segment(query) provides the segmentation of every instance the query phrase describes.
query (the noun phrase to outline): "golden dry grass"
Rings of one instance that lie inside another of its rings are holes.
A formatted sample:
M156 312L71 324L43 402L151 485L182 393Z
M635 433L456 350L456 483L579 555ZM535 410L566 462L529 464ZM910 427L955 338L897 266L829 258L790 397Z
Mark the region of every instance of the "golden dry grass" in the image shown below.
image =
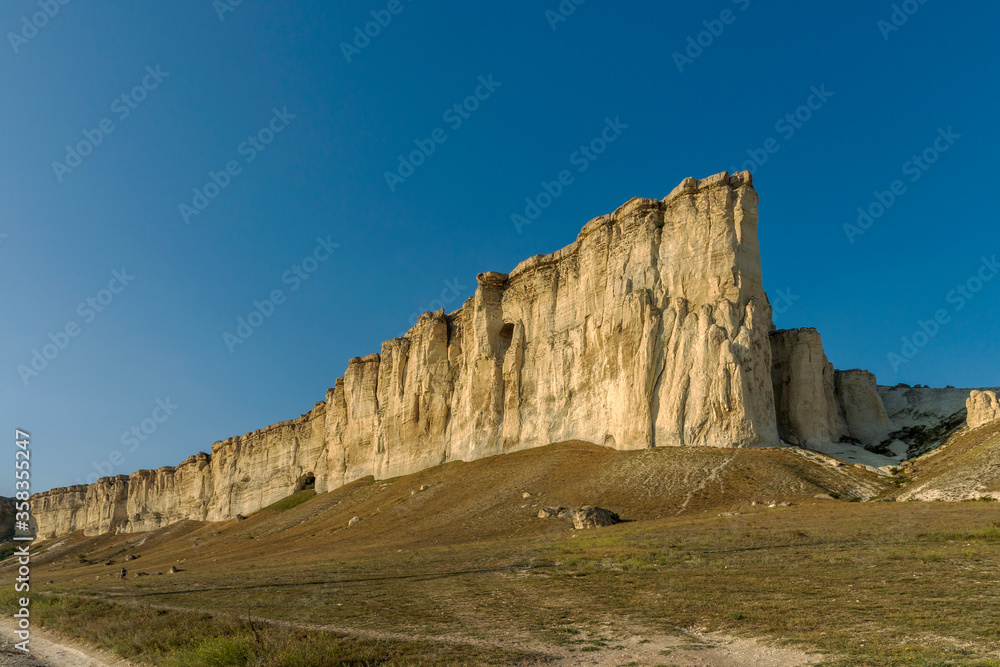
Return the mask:
M383 655L395 660L433 650L423 641L459 637L504 651L544 645L574 651L612 652L620 639L672 634L693 627L793 643L823 652L837 665L1000 665L1000 598L995 587L1000 571L1000 503L845 502L862 488L891 489L891 484L857 469L819 466L792 452L685 449L620 453L580 444L566 444L467 464L455 463L392 481L363 480L290 507L264 509L244 521L214 524L182 523L149 535L74 537L50 548L35 566L35 581L54 580L40 590L63 595L96 596L112 603L208 611L232 624L241 615L371 633L391 631L414 638ZM535 518L539 506L597 504L618 512L628 523L591 531L575 531L567 520ZM128 565L131 573L182 569L179 574L131 578L123 583L109 576L128 552L142 555ZM750 507L752 499L793 501L787 508ZM841 501L815 499L819 492L839 492ZM496 657L466 655L464 659L476 664ZM351 516L366 518L348 529Z

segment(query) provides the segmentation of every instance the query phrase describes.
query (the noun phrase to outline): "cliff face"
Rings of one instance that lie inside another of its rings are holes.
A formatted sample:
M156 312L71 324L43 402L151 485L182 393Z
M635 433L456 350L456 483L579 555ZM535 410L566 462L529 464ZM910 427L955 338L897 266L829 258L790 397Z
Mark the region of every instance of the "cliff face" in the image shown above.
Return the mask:
M873 374L863 370L835 371L825 354L820 334L811 328L774 331L771 335L772 366L777 424L781 438L787 443L812 447L825 443L854 442L866 447L881 445L896 427L888 415Z
M967 407L968 413L967 422L969 427L974 429L980 426L991 423L1000 419L1000 399L998 399L998 394L992 391L972 391L967 401Z
M835 372L835 385L836 397L842 428L842 433L866 446L877 445L886 440L896 427L888 415L886 408L879 394L875 375L865 370L854 369Z
M758 200L747 175L721 175L700 181L688 179L664 200L633 199L612 214L588 222L575 243L555 253L523 261L510 274L480 273L475 295L453 314L425 313L405 337L383 343L380 354L352 359L345 375L327 395L327 431L329 484L336 486L364 476L391 477L456 459L467 460L568 440L583 440L622 449L675 445L748 446L776 443L769 370L770 307L762 288L756 233Z
M772 352L772 374L778 430L782 439L790 444L810 446L820 443L840 441L842 432L835 392L835 371L824 352L820 333L812 328L773 331L770 337Z
M151 530L185 519L216 521L259 510L299 489L311 475L320 480L325 471L324 429L326 406L319 402L314 410L298 419L279 423L240 437L213 444L211 455L200 453L187 459L176 467L166 467L99 479L95 484L55 489L32 496L32 511L41 537L51 537L82 529L89 535L111 532L131 532Z
M192 456L179 466L101 480L89 486L57 489L35 496L33 508L43 537L82 529L88 534L148 530L182 519L218 520L253 511L290 494L313 476L318 492L367 476L394 477L453 460L468 460L568 440L581 440L620 449L690 445L741 447L779 444L771 372L771 310L762 285L757 233L757 196L748 173L722 174L701 180L687 179L663 200L636 199L586 224L574 243L554 253L527 259L508 273L480 273L476 293L455 313L425 313L406 336L383 343L380 353L351 359L344 375L308 415L213 445L211 454Z

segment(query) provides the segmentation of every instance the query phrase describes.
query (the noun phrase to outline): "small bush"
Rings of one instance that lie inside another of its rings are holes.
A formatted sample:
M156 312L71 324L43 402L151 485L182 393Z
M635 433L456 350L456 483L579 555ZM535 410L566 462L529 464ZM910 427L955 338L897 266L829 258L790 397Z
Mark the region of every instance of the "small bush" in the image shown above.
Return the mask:
M239 636L235 637L212 637L197 644L192 648L176 654L168 664L172 667L190 667L196 665L200 667L245 667L253 656L253 639L248 636Z

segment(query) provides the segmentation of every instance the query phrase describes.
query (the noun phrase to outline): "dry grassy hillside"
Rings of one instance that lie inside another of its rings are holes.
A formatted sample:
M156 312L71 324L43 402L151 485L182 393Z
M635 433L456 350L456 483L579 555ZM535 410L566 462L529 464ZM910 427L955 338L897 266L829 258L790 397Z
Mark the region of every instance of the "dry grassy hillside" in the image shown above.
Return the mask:
M664 448L624 452L582 443L565 443L466 463L455 462L399 478L375 482L369 477L313 498L306 491L295 498L309 501L287 512L281 509L296 500L284 501L251 515L247 520L205 524L186 522L152 533L80 539L80 535L57 541L61 548L49 547L54 554L71 543L84 550L90 545L141 545L145 555L140 570L167 569L177 558L156 559L156 544L169 544L171 556L177 548L172 536L191 531L192 547L184 550L184 557L196 562L210 552L212 560L223 556L232 568L273 558L285 562L290 554L305 561L324 557L329 550L350 549L362 534L367 547L406 548L543 534L558 526L567 531L572 523L562 519L540 520L536 515L542 507L595 505L611 509L627 521L709 512L747 511L753 501L801 502L820 494L869 499L889 487L883 478L825 456L793 448L746 449ZM280 535L284 547L276 555L271 538ZM346 527L354 516L364 519L358 526Z
M902 493L898 494L900 500L946 500L950 501L982 499L1000 500L1000 422L994 422L975 429L963 428L953 435L940 447L914 460L907 472L910 482Z
M464 665L649 665L800 665L808 661L834 665L996 665L1000 638L1000 600L994 593L1000 559L1000 507L992 503L853 502L895 494L902 479L882 477L824 456L791 448L733 450L684 448L621 452L579 443L566 443L468 463L453 463L394 480L362 480L323 495L304 490L242 520L206 524L187 521L152 533L84 537L78 534L39 545L32 572L33 617L147 665L278 667ZM577 531L568 519L536 518L540 507L596 504L619 513L625 524ZM116 576L123 564L130 572L125 582ZM790 501L774 508L753 501Z

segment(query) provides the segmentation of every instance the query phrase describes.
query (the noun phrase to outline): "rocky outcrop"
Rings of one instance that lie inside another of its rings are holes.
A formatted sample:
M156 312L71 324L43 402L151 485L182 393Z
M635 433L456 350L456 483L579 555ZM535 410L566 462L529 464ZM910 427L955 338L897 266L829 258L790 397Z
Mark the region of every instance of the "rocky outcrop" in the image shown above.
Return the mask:
M843 440L876 446L895 426L893 446L912 452L924 444L908 445L918 432L929 443L938 431L923 429L924 405L952 404L909 392L875 390L874 377L863 371L833 372L815 328L772 332L771 309L763 289L757 235L757 197L748 172L685 180L663 200L636 198L585 225L575 242L556 252L524 260L509 273L481 272L475 294L454 312L425 312L405 336L384 342L378 353L350 359L344 374L307 415L221 442L175 466L100 479L95 484L56 489L33 496L32 509L42 538L81 530L88 535L152 530L185 519L207 521L240 518L306 487L324 492L364 477L391 478L459 459L465 461L567 441L582 441L622 450L669 446L746 447L779 445L780 440L814 448Z
M966 404L968 412L967 422L969 427L973 429L1000 420L1000 403L997 393L990 391L974 391L971 392Z
M824 352L820 333L812 328L773 331L770 336L772 355L772 376L778 432L782 440L791 444L807 446L839 441L842 432L835 392L835 371Z
M913 459L936 448L945 442L957 431L967 424L967 403L971 392L976 390L950 387L945 388L911 387L905 384L892 387L879 386L878 390L895 429L889 436L895 441L890 447L902 452L903 459Z
M609 510L603 508L591 506L585 506L573 511L571 515L575 529L580 530L592 528L603 527L613 525L621 522L620 517L615 513Z
M876 447L886 441L895 428L879 393L875 376L866 370L835 371L825 354L820 334L812 328L775 331L771 333L772 367L777 423L780 436L787 443L820 449L826 443L852 443L865 447Z
M835 394L842 434L865 446L879 445L886 440L895 427L879 394L875 375L865 370L854 369L845 371L836 371L834 376Z
M621 449L691 445L722 447L766 446L778 443L771 375L771 311L762 283L757 233L757 197L748 172L685 180L663 200L637 198L585 225L574 243L556 252L524 260L509 273L480 273L476 293L455 313L425 313L405 336L384 342L379 353L351 359L346 372L310 414L217 444L177 466L99 480L96 484L49 491L34 497L34 509L43 537L83 529L86 534L148 530L182 519L218 520L253 511L297 490L311 477L318 493L366 476L393 477L454 460L468 460L574 439Z
M770 355L766 337L770 324L770 308L762 288L756 236L756 195L747 176L722 174L702 181L688 179L664 200L633 199L613 214L588 222L575 243L555 253L526 260L509 273L480 273L476 293L456 313L425 313L406 336L383 343L380 354L352 359L345 375L328 394L327 437L331 486L364 476L391 477L456 459L467 460L568 440L583 440L623 449L678 445L745 446L772 444L776 441L769 377Z
M185 519L217 521L262 508L304 487L310 479L327 480L324 432L326 405L319 402L313 411L297 419L279 423L242 436L215 443L211 455L201 452L176 466L99 479L96 483L52 490L32 496L32 513L37 522L40 537L50 537L82 529L89 535L111 532L130 532L152 530Z

